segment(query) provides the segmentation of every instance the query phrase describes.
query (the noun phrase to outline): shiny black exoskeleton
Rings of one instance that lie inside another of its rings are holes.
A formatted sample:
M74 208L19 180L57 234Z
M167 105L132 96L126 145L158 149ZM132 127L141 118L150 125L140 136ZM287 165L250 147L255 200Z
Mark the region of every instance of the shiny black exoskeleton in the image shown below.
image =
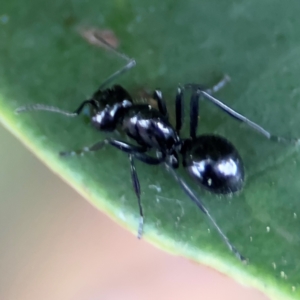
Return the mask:
M176 131L169 122L164 103L160 95L162 94L158 91L154 92L153 98L157 100L159 104L159 111L148 104L133 104L132 98L124 88L119 85L114 85L113 87L103 91L103 96L100 91L96 93L91 100L84 103L92 105L94 113L91 119L93 126L97 129L104 131L111 131L119 128L140 146L134 145L114 140L107 141L124 152L133 153L138 156L140 160L150 161L153 162L153 158L143 154L152 148L160 152L163 157L168 158L174 167L178 167L178 154L182 143Z
M201 135L192 140L186 140L184 143L184 147L182 152L183 156L183 165L194 179L207 189L214 193L223 194L232 193L241 190L244 182L244 170L242 160L237 151L231 143L223 137L214 135Z
M182 90L179 88L176 96L176 112L177 120L176 131L169 122L166 107L162 97L162 93L158 90L154 91L153 98L157 101L158 110L147 104L133 104L132 98L126 90L119 85L115 85L111 88L102 91L97 91L91 100L85 101L75 113L80 113L84 106L88 104L92 105L93 113L91 120L93 125L96 129L104 131L111 131L119 128L132 139L139 144L140 147L116 140L105 140L110 144L127 153L134 154L136 158L150 164L158 164L166 161L172 168L178 168L179 164L179 159L178 154L182 154L183 165L188 171L192 177L207 189L215 193L224 194L236 192L242 188L244 177L243 163L238 153L232 144L224 138L216 135L208 135L196 136L196 130L197 122L191 113L191 137L188 139L180 139L179 134L182 124ZM144 153L151 149L155 149L159 158L155 158ZM193 98L193 102L198 101L197 90Z
M160 90L155 90L152 97L157 103L158 110L147 104L134 104L131 96L121 85L115 85L110 88L100 89L88 100L84 101L73 113L63 111L58 108L37 104L25 107L19 108L18 112L33 110L46 110L61 113L67 116L78 116L86 106L90 106L91 116L91 122L94 128L100 131L113 131L118 129L126 134L134 143L130 143L120 140L109 138L96 143L90 147L86 147L78 151L61 152L60 155L65 156L100 150L104 145L108 144L128 154L130 165L132 182L138 201L140 216L140 221L138 233L138 237L142 237L143 225L143 211L140 196L140 185L134 162L137 159L151 165L163 164L191 199L210 219L229 248L239 259L244 260L243 256L234 248L207 210L202 202L175 171L180 165L180 160L193 178L204 187L215 193L224 194L236 192L242 188L244 177L243 163L234 146L224 138L216 135L208 135L196 136L199 98L202 92L198 87L193 87L193 93L191 99L190 126L190 137L186 139L180 137L180 132L183 122L183 90L190 87L177 88L176 101L176 124L175 129L169 121L167 109ZM156 150L156 156L148 154L150 150Z
M113 131L118 129L124 133L131 139L132 143L110 138L98 142L90 147L86 147L78 151L61 152L60 155L65 156L100 150L106 143L128 154L130 165L132 184L138 200L140 219L138 237L142 237L143 225L143 211L140 196L140 185L134 162L137 159L151 165L162 164L178 183L187 195L210 220L227 246L240 260L245 261L244 257L234 247L206 208L203 202L191 189L175 170L182 164L189 174L201 185L213 193L222 194L234 193L242 189L244 181L244 168L242 160L234 146L226 139L217 135L197 135L199 108L199 103L202 98L214 104L230 116L245 123L269 139L281 142L296 143L300 141L276 136L232 109L219 100L211 96L226 84L229 78L227 76L211 89L205 90L200 84L187 84L177 89L175 105L176 124L174 128L169 121L167 109L160 90L155 90L152 97L157 103L157 109L147 104L135 104L127 91L119 85L115 85L110 88L104 88L116 77L135 66L135 61L114 49L102 37L94 36L112 51L128 62L124 67L113 74L105 81L89 100L84 101L73 113L62 110L58 108L41 104L36 104L18 108L17 112L36 110L44 110L59 113L71 117L78 116L87 104L91 109L91 123L98 131ZM183 123L183 92L189 88L192 92L190 103L190 138L180 138L180 133ZM154 150L156 155L151 154L149 150Z

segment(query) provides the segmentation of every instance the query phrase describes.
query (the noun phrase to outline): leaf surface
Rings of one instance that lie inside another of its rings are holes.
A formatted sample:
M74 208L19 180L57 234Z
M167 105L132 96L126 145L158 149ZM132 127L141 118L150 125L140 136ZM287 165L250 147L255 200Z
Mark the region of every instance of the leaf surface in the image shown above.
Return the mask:
M39 1L33 0L27 5L18 0L11 0L0 3L0 98L2 123L51 168L96 206L136 234L139 217L136 198L131 185L128 160L125 154L107 147L93 155L63 159L58 156L59 151L81 148L105 137L93 130L84 117L69 118L45 112L17 115L13 113L16 108L29 103L43 103L72 111L85 99L89 97L108 76L121 67L124 62L111 53L90 44L79 35L78 30L91 27L112 30L122 51L137 60L137 67L117 80L137 99L141 98L141 93L159 87L163 90L172 122L175 118L174 107L176 88L180 84L195 82L211 86L226 73L232 77L231 83L217 95L228 105L276 134L294 137L300 136L300 91L299 84L300 68L299 1L291 0L288 5L282 1L243 1L230 0L222 2L217 0L159 1L94 1L84 2L76 0L66 2L54 0L47 3L47 8ZM242 265L227 249L210 223L186 196L163 168L136 163L142 190L142 201L145 213L145 239L171 252L211 266L246 284L257 287L275 299L300 299L300 239L299 230L300 206L299 202L300 186L299 151L297 147L276 144L265 139L246 126L238 123L207 102L201 102L199 133L216 133L227 137L238 149L244 161L247 175L243 192L231 197L221 197L207 193L187 177L184 170L178 171L197 192L230 240L249 260L249 265Z

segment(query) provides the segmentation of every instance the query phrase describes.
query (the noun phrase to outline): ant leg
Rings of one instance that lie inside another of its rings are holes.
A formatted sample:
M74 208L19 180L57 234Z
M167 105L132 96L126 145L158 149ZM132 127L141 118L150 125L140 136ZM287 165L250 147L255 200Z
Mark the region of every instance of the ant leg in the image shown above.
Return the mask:
M176 122L176 131L179 136L180 132L180 131L182 127L184 118L184 114L183 95L183 91L181 87L178 87L177 90L175 102L175 106Z
M161 90L158 89L154 91L153 95L153 99L157 101L158 106L158 110L159 110L161 114L168 118L168 114L165 101L164 102Z
M148 164L160 164L164 158L160 159L149 156L143 153L147 151L147 148L137 146L125 143L117 140L107 139L100 142L98 142L90 147L86 147L78 151L60 152L60 156L81 155L86 152L89 152L101 150L106 144L109 144L124 152L129 153L129 159L130 163L132 184L136 195L137 196L140 215L140 218L138 230L138 236L139 240L142 236L143 230L144 216L140 196L140 185L137 173L135 168L134 161L134 157Z
M63 151L59 152L60 157L61 156L65 156L84 155L84 153L93 152L100 150L109 142L107 140L103 140L103 141L98 142L93 145L89 147L85 147L79 150Z
M216 93L220 90L225 87L228 82L230 82L231 78L227 75L225 75L220 81L211 88L205 90L205 92L206 92L212 95Z
M183 89L191 89L195 91L199 90L205 90L204 87L198 84L185 84L183 88L178 87L176 97L176 130L178 135L182 127L184 111L183 98ZM192 94L190 105L190 136L194 139L196 136L196 132L198 125L199 103L199 96L196 92ZM230 81L230 77L226 74L218 83L211 88L204 91L210 94L214 94L220 90Z
M136 195L138 200L138 204L139 208L140 218L138 230L138 236L137 234L138 239L141 239L143 232L144 216L141 201L140 195L141 193L140 189L140 185L138 177L134 163L134 158L136 158L148 164L159 164L163 161L161 159L155 158L143 153L139 152L134 152L136 153L128 154L130 163L131 173L132 184Z
M104 39L102 37L95 33L94 36L95 39L102 43L111 51L119 57L125 60L127 63L126 65L114 73L110 76L101 84L99 88L95 93L96 93L101 90L117 77L134 67L136 64L136 63L135 59L130 58L126 55L118 51L113 47Z
M115 147L120 150L129 154L142 153L147 151L146 147L137 146L130 144L126 143L122 141L111 139L105 139L105 140L98 142L93 145L89 147L85 147L80 150L67 151L63 151L58 154L61 156L68 156L79 155L83 155L84 153L93 152L100 150L106 145L108 144Z
M190 102L190 137L193 139L197 138L196 137L196 133L198 126L199 105L199 98L200 96L198 92L196 91L195 90L192 94Z
M196 131L198 126L199 104L199 97L200 97L199 93L196 89L193 93L191 97L190 104L190 136L192 139L196 138ZM183 93L181 88L177 88L176 101L176 131L179 135L183 122L183 113L184 109L183 100Z
M245 123L264 136L269 139L278 142L279 142L298 145L300 141L300 139L287 138L279 136L274 135L256 123L250 120L241 114L240 114L228 106L205 91L203 90L198 90L200 94L201 94L205 97L204 98L210 101L222 110L232 117L240 121Z
M140 218L138 230L138 238L139 240L142 236L143 232L143 228L144 218L140 195L141 194L140 189L140 185L136 170L135 168L133 156L132 154L129 154L130 167L131 171L131 177L134 190L138 200L138 204L139 208Z
M136 236L140 239L142 237L143 231L144 216L140 197L140 185L134 163L134 158L138 159L147 164L154 165L160 164L165 158L164 155L161 159L152 157L146 154L138 152L138 153L133 154L129 154L129 158L131 170L131 175L133 187L138 200L139 211L140 213L140 218L138 232L138 236Z
M231 78L226 74L224 77L211 88L206 89L202 84L198 84L190 83L184 85L184 89L188 89L205 91L206 92L210 94L214 94L216 93L226 86L229 81L230 83Z
M192 139L196 138L196 133L198 126L199 105L199 100L200 96L198 90L200 89L199 84L197 89L197 85L195 85L193 87L193 93L191 97L190 104L190 136ZM209 94L213 94L220 90L221 89L230 81L230 77L227 75L225 75L224 78L215 85L210 89L205 90L205 92Z
M172 167L172 166L166 163L165 162L165 166L167 170L174 178L179 184L183 190L189 197L198 207L209 219L218 232L224 242L227 246L231 252L233 252L238 259L245 263L247 263L247 259L239 253L237 249L233 246L227 237L223 232L202 202L189 187L186 183L175 171Z

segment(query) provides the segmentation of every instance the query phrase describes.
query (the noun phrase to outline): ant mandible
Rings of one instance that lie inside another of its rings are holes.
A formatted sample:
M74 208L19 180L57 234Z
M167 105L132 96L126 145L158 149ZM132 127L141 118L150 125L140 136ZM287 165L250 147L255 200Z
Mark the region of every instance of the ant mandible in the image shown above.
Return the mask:
M270 140L295 144L300 141L296 139L290 139L274 135L229 107L212 95L223 87L228 81L230 77L226 76L211 89L205 90L200 84L187 84L177 89L175 104L176 124L175 129L169 122L167 109L160 90L154 90L153 99L157 101L158 110L147 104L134 104L132 98L126 90L119 85L115 85L110 88L106 88L110 82L136 65L135 60L128 57L115 49L101 37L95 34L95 37L109 49L128 63L104 81L90 99L86 100L72 113L55 107L42 104L36 104L20 107L15 111L19 113L29 111L48 111L62 114L69 117L78 116L88 104L92 109L91 123L98 131L113 131L120 127L125 134L137 143L132 144L116 139L108 138L77 151L60 152L61 157L87 152L98 151L108 144L128 154L130 165L132 183L138 202L140 217L138 232L138 238L142 237L144 218L140 195L140 185L134 162L137 159L147 164L152 165L164 164L165 167L189 197L210 220L224 242L237 258L243 262L247 261L232 244L211 215L201 200L175 171L180 166L179 154L182 154L182 163L184 167L193 178L204 187L215 194L227 194L237 192L243 187L244 179L244 168L242 160L234 146L226 139L217 135L203 135L197 136L199 102L200 98L208 100L232 117L248 125ZM190 137L184 139L180 137L180 132L183 122L183 91L187 89L192 89L192 95L190 101ZM157 152L156 158L146 153L153 148Z

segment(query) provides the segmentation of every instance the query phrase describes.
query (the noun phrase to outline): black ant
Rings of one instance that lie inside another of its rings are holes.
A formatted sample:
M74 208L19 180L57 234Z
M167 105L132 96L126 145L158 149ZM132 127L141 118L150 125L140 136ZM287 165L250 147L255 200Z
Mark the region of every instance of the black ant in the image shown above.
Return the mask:
M234 146L226 139L217 135L197 135L199 100L204 99L208 100L235 119L245 123L267 138L271 140L296 144L298 140L276 136L232 109L211 95L222 88L229 80L228 75L211 89L205 90L200 84L186 84L182 87L178 87L176 97L176 124L175 129L169 122L167 109L160 90L154 90L153 97L157 102L158 110L147 104L134 104L132 98L126 90L119 85L115 85L110 88L104 88L115 78L135 66L136 62L118 51L100 37L95 35L97 39L118 56L127 61L125 66L110 76L89 99L83 102L73 113L62 110L58 108L41 104L34 104L18 108L15 112L36 111L44 110L59 113L69 117L78 116L86 105L90 106L92 110L91 122L98 131L113 131L119 128L137 144L131 144L120 140L109 138L78 151L59 152L61 156L66 156L99 150L108 144L128 154L130 164L132 183L138 202L140 217L138 232L138 238L142 237L144 216L140 196L140 185L134 162L137 159L149 165L163 164L167 170L179 184L183 190L198 207L210 220L227 246L236 256L240 260L245 262L246 260L231 243L209 212L203 203L180 176L175 171L180 165L179 153L182 155L182 163L184 167L193 178L204 187L213 193L222 194L234 193L242 189L244 181L244 168L242 160ZM192 89L192 95L190 101L190 137L185 139L179 137L183 122L183 91L187 89ZM151 148L157 152L156 157L146 154Z

